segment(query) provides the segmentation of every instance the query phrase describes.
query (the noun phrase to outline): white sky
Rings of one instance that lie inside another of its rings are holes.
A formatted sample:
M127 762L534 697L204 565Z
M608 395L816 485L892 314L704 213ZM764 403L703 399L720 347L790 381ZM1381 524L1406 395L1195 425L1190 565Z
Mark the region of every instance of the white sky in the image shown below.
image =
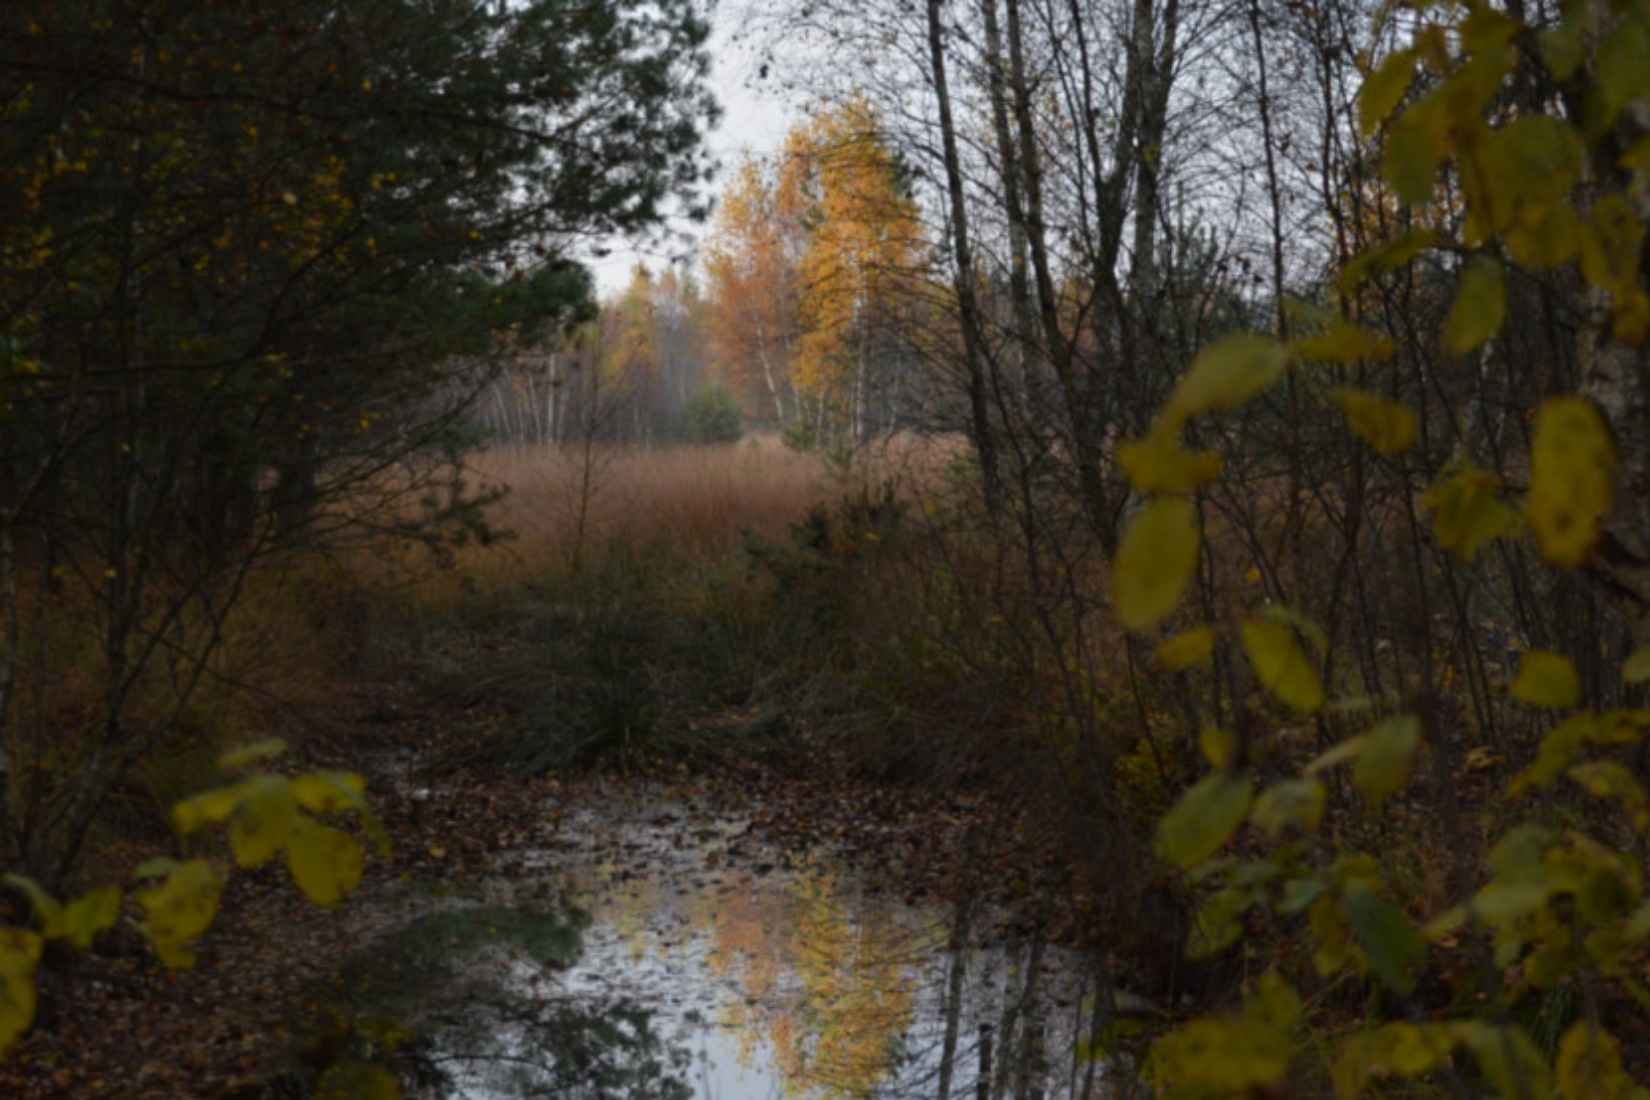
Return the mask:
M759 77L760 55L749 36L742 33L747 14L738 0L723 0L712 13L712 34L708 47L713 63L710 85L724 112L720 126L710 134L708 146L722 167L724 178L746 151L761 155L778 149L795 116L777 79ZM613 252L603 259L590 259L599 295L604 297L628 286L631 272L637 262L645 262L656 272L662 271L671 258L689 249L678 239L667 238L640 250L631 242L621 240L608 243ZM700 228L685 223L676 227L697 237ZM713 193L719 191L720 180L711 187Z

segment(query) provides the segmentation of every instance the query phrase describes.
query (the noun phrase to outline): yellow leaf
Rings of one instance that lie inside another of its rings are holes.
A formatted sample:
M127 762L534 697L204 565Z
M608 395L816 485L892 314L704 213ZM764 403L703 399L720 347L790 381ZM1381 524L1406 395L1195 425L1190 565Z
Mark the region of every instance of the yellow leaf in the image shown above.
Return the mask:
M1378 806L1387 798L1401 789L1408 782L1411 762L1420 742L1420 723L1414 716L1404 715L1386 719L1367 735L1353 768L1352 779L1354 786L1372 806Z
M1242 1013L1195 1019L1153 1043L1145 1069L1146 1079L1164 1088L1168 1096L1226 1096L1265 1092L1288 1077L1295 1051L1294 1033L1303 1009L1298 995L1274 973L1269 972L1258 979L1254 991L1245 997Z
M1562 1100L1615 1100L1628 1096L1632 1091L1631 1082L1624 1073L1618 1047L1614 1038L1593 1022L1583 1019L1572 1025L1561 1041L1556 1064L1556 1081Z
M1400 267L1437 244L1439 238L1436 231L1427 229L1410 229L1389 241L1355 257L1344 266L1337 280L1339 291L1348 295L1355 293L1369 275L1375 272Z
M1304 359L1341 363L1357 363L1367 359L1388 359L1396 353L1396 344L1390 339L1343 320L1337 320L1326 334L1296 339L1289 344L1292 353Z
M1519 670L1509 690L1512 698L1530 705L1549 709L1560 710L1574 707L1580 700L1581 687L1579 678L1572 663L1562 655L1536 650L1528 650L1521 654Z
M1376 70L1366 78L1358 94L1359 128L1366 136L1374 131L1401 101L1412 80L1415 62L1414 54L1408 50L1402 50L1389 55Z
M365 780L358 774L334 771L323 771L300 776L290 782L290 791L301 806L315 814L353 809L359 811L367 808L364 796Z
M65 907L62 922L62 936L81 950L87 950L98 933L113 928L119 919L121 904L121 890L112 886L105 886L88 892Z
M1159 823L1154 846L1161 857L1179 867L1188 868L1203 862L1219 850L1242 822L1247 813L1252 794L1249 777L1218 772L1205 777L1186 791Z
M1445 351L1453 355L1464 354L1475 349L1494 336L1503 324L1505 312L1505 277L1501 264L1493 258L1480 255L1469 260L1463 270L1459 286L1445 325L1443 343Z
M1340 406L1351 431L1378 453L1393 454L1407 449L1415 438L1416 420L1412 411L1403 404L1358 390L1341 388L1330 392Z
M1634 285L1641 260L1639 248L1642 237L1641 226L1631 205L1621 193L1609 192L1594 204L1580 242L1580 265L1584 279L1594 286L1610 290L1618 294Z
M1212 452L1188 452L1179 447L1167 433L1155 432L1142 441L1123 441L1117 448L1117 458L1131 486L1141 493L1191 493L1215 480L1219 475L1222 465L1220 457Z
M279 853L286 844L298 820L298 805L287 781L279 777L265 776L248 781L246 795L229 825L229 839L237 864L245 870L259 866Z
M1459 31L1463 48L1466 52L1476 54L1504 46L1524 29L1524 24L1498 11L1488 8L1473 8L1462 22Z
M1280 623L1251 621L1244 624L1241 633L1243 648L1260 682L1279 700L1299 711L1310 713L1322 708L1324 694L1317 672L1298 645L1290 628Z
M1196 568L1201 542L1194 505L1190 501L1177 498L1155 499L1136 517L1122 537L1113 566L1112 591L1115 613L1126 628L1138 631L1150 627L1173 611Z
M1467 464L1453 472L1443 475L1426 492L1424 502L1433 514L1433 532L1439 543L1463 561L1470 562L1484 543L1508 535L1519 521L1515 512L1498 498L1497 491L1501 483L1497 476Z
M1312 779L1297 778L1279 782L1269 787L1256 799L1250 814L1250 821L1274 838L1286 828L1293 826L1307 832L1315 831L1322 818L1326 801L1326 790L1322 783Z
M394 1076L382 1067L365 1062L351 1060L331 1067L318 1082L315 1095L317 1100L401 1100L403 1094Z
M1553 1081L1545 1059L1524 1031L1515 1025L1497 1025L1474 1019L1461 1025L1465 1043L1472 1052L1481 1069L1501 1097L1546 1097L1552 1094Z
M1449 119L1444 98L1434 94L1420 101L1389 124L1381 162L1382 177L1402 202L1411 205L1422 205L1430 199L1436 180L1437 172L1446 155Z
M174 825L180 833L187 836L206 826L225 821L234 813L245 793L246 786L243 782L208 791L177 803L173 808Z
M36 1011L36 994L32 977L38 957L38 946L33 953L8 947L0 951L0 1057L10 1050L31 1026Z
M362 875L364 857L361 845L350 835L301 816L286 845L289 871L302 892L315 904L325 907L335 906L354 889Z
M1540 741L1536 758L1527 769L1516 778L1509 788L1509 794L1517 795L1531 787L1543 787L1549 784L1571 764L1585 743L1596 740L1597 718L1591 711L1573 715L1546 733Z
M1177 634L1165 640L1156 647L1154 661L1159 668L1168 671L1175 671L1207 662L1212 655L1216 638L1215 632L1212 627L1204 625Z
M1198 737L1199 748L1206 761L1217 771L1225 770L1234 760L1240 747L1238 740L1234 734L1217 726L1209 725L1201 730Z
M1593 796L1618 802L1634 827L1643 830L1650 825L1650 801L1643 787L1623 765L1613 760L1592 760L1573 766L1567 773L1571 779Z
M274 758L285 751L286 743L281 738L272 738L238 747L221 755L217 762L219 769L225 771L238 769Z
M1621 669L1621 676L1624 682L1635 684L1650 680L1650 646L1643 646L1636 649L1623 663Z
M1366 733L1344 739L1323 752L1306 766L1304 773L1309 776L1316 776L1322 772L1345 762L1358 759L1368 745L1369 735Z
M1288 366L1289 354L1287 347L1270 337L1251 334L1239 334L1225 337L1206 347L1196 356L1191 367L1177 384L1164 410L1165 424L1176 428L1188 418L1239 407L1276 381Z
M1545 401L1538 411L1532 448L1529 520L1539 553L1547 560L1562 565L1580 565L1598 537L1598 521L1612 505L1616 459L1610 436L1596 408L1581 398L1562 398Z
M224 882L223 874L207 860L195 859L176 866L161 886L137 893L136 899L145 911L146 919L140 926L163 963L172 969L187 969L195 963L192 945L210 926L217 913Z
M1357 1036L1343 1048L1334 1070L1334 1080L1337 1097L1344 1100L1361 1095L1370 1077L1394 1074L1412 1078L1434 1069L1451 1055L1461 1040L1461 1033L1453 1024L1422 1024L1397 1023L1385 1025L1372 1033Z
M49 939L62 935L63 907L34 880L25 876L8 873L0 880L27 897L41 925L42 934Z

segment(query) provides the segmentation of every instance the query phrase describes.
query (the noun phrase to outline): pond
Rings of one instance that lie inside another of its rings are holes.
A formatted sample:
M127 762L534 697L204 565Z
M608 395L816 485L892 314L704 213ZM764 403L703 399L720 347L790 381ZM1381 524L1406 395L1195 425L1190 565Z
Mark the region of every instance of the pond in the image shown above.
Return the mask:
M759 838L750 813L730 813L652 791L567 809L541 847L498 861L512 870L459 896L418 899L339 972L328 1000L357 1053L392 1066L409 1096L485 1100L535 1096L685 1100L823 1100L868 1097L1050 1098L1111 1095L1107 1065L1088 1056L1115 1002L1095 996L1095 967L1080 953L989 931L990 922L970 907L910 905L873 885L837 852L785 850Z

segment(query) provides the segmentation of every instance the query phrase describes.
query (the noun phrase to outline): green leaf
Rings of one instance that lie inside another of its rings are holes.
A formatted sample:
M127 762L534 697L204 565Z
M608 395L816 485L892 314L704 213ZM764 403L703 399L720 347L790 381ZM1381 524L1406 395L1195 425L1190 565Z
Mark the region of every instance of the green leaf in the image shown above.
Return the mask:
M1204 625L1177 634L1165 640L1156 647L1154 658L1156 666L1166 671L1176 671L1207 662L1213 654L1216 636L1212 627Z
M1112 591L1115 613L1126 628L1137 631L1147 629L1172 612L1196 569L1201 542L1194 505L1182 498L1160 498L1147 505L1124 532L1113 564Z
M210 926L217 913L225 878L216 866L201 858L176 865L162 886L136 893L135 898L145 911L146 919L140 925L163 964L174 969L188 969L195 961L192 945Z
M1409 50L1401 50L1389 55L1376 70L1366 78L1358 94L1359 128L1365 136L1374 132L1400 102L1410 86L1415 66L1414 53Z
M1463 270L1459 286L1445 325L1443 340L1445 352L1454 355L1462 355L1477 348L1495 335L1501 328L1505 315L1505 277L1501 264L1492 257L1478 255L1468 261Z
M1573 1024L1560 1042L1556 1068L1556 1076L1559 1094L1565 1100L1617 1100L1626 1096L1632 1091L1632 1083L1624 1073L1617 1043L1611 1035L1590 1021L1582 1020Z
M1544 401L1537 415L1531 457L1529 520L1539 553L1551 563L1574 566L1581 564L1598 537L1598 522L1613 503L1616 456L1607 427L1591 402L1578 398L1561 398Z
M1413 442L1416 432L1416 417L1406 405L1358 390L1341 388L1331 391L1331 396L1340 406L1349 429L1379 454L1394 454L1407 449Z
M1420 721L1413 716L1405 715L1387 719L1370 731L1353 767L1352 780L1354 786L1374 808L1407 784L1411 763L1420 741Z
M1251 785L1247 777L1218 772L1205 777L1185 792L1159 823L1155 843L1156 850L1162 858L1181 868L1189 868L1206 860L1220 849L1244 820L1252 797Z
M1176 427L1189 418L1239 407L1276 381L1289 365L1289 351L1283 344L1269 337L1251 334L1238 334L1225 337L1206 347L1196 356L1191 367L1177 384L1164 410L1166 423Z
M1463 561L1470 563L1484 543L1506 536L1517 526L1517 514L1499 499L1497 492L1501 484L1499 478L1466 462L1452 472L1445 473L1426 491L1424 502L1433 514L1433 532L1439 544Z
M1322 709L1324 693L1316 671L1298 645L1290 628L1279 623L1250 621L1242 625L1241 636L1244 651L1260 682L1279 700L1299 711L1310 713Z
M285 751L286 743L281 738L273 738L238 747L227 752L220 756L217 762L219 769L224 771L235 770L275 758Z
M1413 967L1424 955L1425 946L1413 923L1403 911L1391 903L1367 893L1355 892L1344 897L1342 903L1349 924L1377 976L1392 989L1406 993L1414 986Z
M1621 676L1623 681L1630 684L1642 683L1650 679L1650 646L1643 646L1634 650L1623 663L1621 669Z
M119 920L122 894L118 887L106 886L89 891L63 909L62 936L80 950L89 950L97 933L113 928Z
M1519 670L1509 691L1512 698L1530 705L1555 710L1571 709L1580 701L1581 689L1580 681L1572 663L1562 655L1536 650L1527 650L1521 654Z
M363 871L364 855L360 843L347 834L304 817L299 817L287 845L289 871L302 892L315 904L325 907L335 906L358 885Z

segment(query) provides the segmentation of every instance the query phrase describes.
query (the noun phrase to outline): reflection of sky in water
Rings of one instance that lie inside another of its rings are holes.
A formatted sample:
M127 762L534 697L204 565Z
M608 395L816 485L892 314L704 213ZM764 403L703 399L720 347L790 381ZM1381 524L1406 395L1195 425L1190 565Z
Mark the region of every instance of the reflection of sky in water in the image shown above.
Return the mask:
M565 873L575 901L591 915L578 959L567 969L545 969L513 952L487 950L462 965L510 1003L473 998L453 979L440 1008L424 1017L433 1059L452 1076L447 1088L424 1094L492 1100L508 1096L676 1097L662 1080L685 1055L680 1077L700 1100L825 1100L870 1097L936 1097L953 958L944 949L956 914L904 905L872 892L840 861L781 853L751 838L743 822L670 803L607 808L570 816L550 849L526 854L534 878ZM1035 952L1029 945L1000 945L965 955L950 1096L976 1100L986 1034L996 1097L1074 1097L1102 1095L1099 1068L1074 1056L1075 1038L1090 1028L1083 957L1050 947ZM599 1035L618 1035L620 1050L604 1056L657 1072L611 1068L601 1084L556 1090L552 1068L586 1056ZM1021 1079L1002 1049L1025 1050L1026 1019L1034 1020L1044 1068ZM638 1025L629 1005L652 1014Z

